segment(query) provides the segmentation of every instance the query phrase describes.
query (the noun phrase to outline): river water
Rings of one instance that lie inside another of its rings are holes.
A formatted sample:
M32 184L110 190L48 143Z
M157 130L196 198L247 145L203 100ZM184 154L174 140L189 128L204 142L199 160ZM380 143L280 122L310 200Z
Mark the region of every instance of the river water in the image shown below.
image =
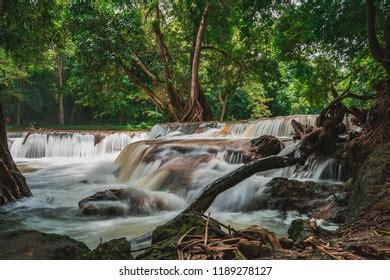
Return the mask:
M288 116L253 122L229 124L209 123L180 125L176 124L156 125L151 132L114 133L88 132L38 132L31 134L10 132L8 135L11 152L17 164L24 174L31 188L33 196L15 203L0 207L0 227L2 231L21 229L33 229L49 233L64 234L81 241L93 248L100 242L120 237L135 238L151 231L158 225L162 224L178 214L199 192L206 184L244 164L245 160L245 148L253 138L268 134L276 136L285 141L286 150L294 143L287 141L292 135L291 119L295 119L304 124L314 125L315 116ZM339 183L342 177L340 166L332 159L322 159L311 163L305 170L298 171L293 167L270 171L254 175L218 197L209 210L213 216L222 222L240 228L255 224L268 228L281 235L286 234L287 229L292 220L302 216L295 212L284 213L272 210L258 210L255 203L261 199L266 184L274 177L283 177L305 180ZM126 215L115 217L81 215L78 206L79 201L97 192L109 189L126 189L129 196L128 201L119 202L125 209Z

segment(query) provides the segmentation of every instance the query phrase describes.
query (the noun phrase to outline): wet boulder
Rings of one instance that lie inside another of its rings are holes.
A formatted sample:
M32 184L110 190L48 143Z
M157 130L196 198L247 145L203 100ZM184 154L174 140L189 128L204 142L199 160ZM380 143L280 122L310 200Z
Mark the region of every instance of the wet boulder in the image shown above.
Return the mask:
M326 217L331 220L333 214L336 214L338 204L335 201L334 196L338 191L339 186L333 185L327 185L309 181L304 181L292 180L284 178L274 178L265 186L265 190L258 197L258 207L261 209L268 209L286 211L297 211L304 214L313 215L317 213L321 209L331 204L333 208L329 209ZM321 215L317 215L320 220ZM334 209L335 213L332 212Z
M256 152L256 153L260 154L264 157L279 154L283 147L283 145L281 141L276 137L271 135L263 135L262 137L256 138L252 140L251 141L252 146Z
M120 216L127 215L144 215L159 211L165 211L178 210L184 208L185 204L185 201L178 197L172 194L160 192L150 192L134 188L128 189L111 189L99 192L80 201L78 205L81 213L84 215Z
M78 203L81 213L85 215L109 215L107 216L116 215L124 215L127 210L127 204L121 202L121 197L124 191L123 189L111 189L105 191L99 192L93 195L82 200Z

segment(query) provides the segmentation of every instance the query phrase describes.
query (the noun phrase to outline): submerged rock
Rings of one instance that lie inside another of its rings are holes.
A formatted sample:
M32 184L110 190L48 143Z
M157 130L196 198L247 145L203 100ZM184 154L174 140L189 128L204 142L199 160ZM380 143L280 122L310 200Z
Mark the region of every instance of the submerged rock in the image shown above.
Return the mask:
M123 215L126 213L127 205L120 203L121 199L121 196L125 190L121 189L112 189L110 190L103 191L95 194L82 200L78 203L81 213L85 215Z
M261 154L264 157L278 154L282 150L283 146L282 142L276 137L271 135L264 135L256 139L251 140L252 147L253 146L257 153Z
M85 215L119 216L128 215L143 215L152 213L158 211L165 211L183 209L186 202L178 197L172 194L160 192L150 192L139 189L132 188L130 189L112 189L100 192L97 193L80 201L79 204L80 212Z
M304 181L292 180L284 178L273 178L265 187L265 189L258 198L258 207L261 209L268 209L286 211L297 211L300 213L310 215L318 219L322 219L337 222L342 222L342 213L345 208L345 201L335 199L335 195L337 195L339 187L335 185L325 185L310 181Z
M69 237L55 234L48 234L32 230L24 230L20 231L4 233L0 234L0 259L6 260L9 259L38 260L69 260L76 259L81 255L90 252L90 249L83 243L75 240Z

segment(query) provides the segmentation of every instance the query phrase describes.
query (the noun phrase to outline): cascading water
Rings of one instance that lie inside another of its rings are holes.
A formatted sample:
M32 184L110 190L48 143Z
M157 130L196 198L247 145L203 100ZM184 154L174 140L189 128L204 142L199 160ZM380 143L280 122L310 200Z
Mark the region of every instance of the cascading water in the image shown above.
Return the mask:
M10 228L32 228L43 231L69 235L93 247L100 241L123 236L133 238L141 235L170 219L193 200L205 185L252 160L251 139L266 134L276 136L285 140L292 137L291 119L296 119L303 124L314 125L315 116L290 116L243 123L208 123L156 125L149 134L141 133L35 133L31 134L9 133L9 143L12 154L25 174L34 194L31 198L0 208L0 219L7 220ZM337 181L341 179L340 166L334 159L325 158L311 160L302 168L290 167L258 173L217 197L210 210L220 220L238 227L260 224L282 234L286 231L291 219L298 217L299 213L291 212L285 214L275 211L257 209L258 201L262 198L265 185L274 177L295 178L301 180L316 180ZM81 216L77 205L79 201L94 194L109 189L125 189L126 200L117 202L119 207L124 207L128 215L115 218ZM293 145L292 141L285 141L285 147L281 154L291 152Z
M51 133L9 133L10 145L10 149L11 153L14 158L34 158L57 157L93 157L117 153L131 143L143 139L147 138L147 133L116 133L112 134L88 133L72 133L64 132L56 133Z

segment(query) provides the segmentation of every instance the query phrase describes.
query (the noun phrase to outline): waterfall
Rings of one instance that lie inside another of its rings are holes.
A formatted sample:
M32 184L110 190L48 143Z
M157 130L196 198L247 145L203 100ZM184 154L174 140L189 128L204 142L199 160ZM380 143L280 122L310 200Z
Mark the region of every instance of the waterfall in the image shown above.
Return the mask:
M215 122L191 123L172 123L158 124L153 127L149 135L149 139L172 138L218 138L222 137L239 138L256 138L265 135L272 135L278 137L291 137L294 132L291 122L294 119L305 126L315 126L316 119L319 115L292 115L290 116L283 116L253 121L217 123ZM350 117L346 117L344 122L348 130L357 130L358 128L354 125L353 125Z
M189 202L195 198L202 188L216 179L236 169L245 163L247 148L250 143L249 139L214 138L210 139L195 139L190 137L172 140L168 139L148 140L134 143L126 147L115 161L119 168L118 180L122 183L126 183L132 188L142 189L153 191L173 193ZM256 210L256 205L266 185L272 178L283 177L298 180L305 180L322 181L326 180L337 181L343 179L340 172L340 166L334 158L317 158L313 157L303 166L294 166L262 172L250 177L229 190L220 195L212 205L216 211L249 211ZM285 147L279 155L283 155L294 149L292 144Z
M291 120L294 119L303 124L303 125L314 126L317 115L296 115L294 116L278 117L253 121L222 123L213 122L197 123L186 123L182 124L176 123L158 124L153 127L149 136L150 139L162 138L183 137L183 136L200 138L211 137L222 137L255 138L264 135L271 135L279 137L289 137L293 134L293 129L291 125Z
M284 148L279 155L284 156L296 150L293 141L285 141L292 138L291 120L295 119L305 125L314 125L316 115L280 117L256 121L223 123L213 122L183 124L177 123L155 125L150 133L140 132L76 132L38 131L33 133L21 132L8 132L8 141L12 155L20 169L25 175L34 194L32 198L14 204L11 212L28 217L25 223L27 227L45 231L66 234L96 246L102 236L107 240L126 235L129 238L141 235L173 217L195 199L206 185L251 161L258 156L250 141L254 138L266 134L275 136L283 140ZM305 166L293 166L261 172L250 177L218 196L209 210L224 223L234 223L235 227L240 228L255 224L267 225L275 231L285 224L286 216L275 210L261 210L260 204L266 197L267 185L275 176L304 181L309 180L324 183L336 184L347 179L342 166L337 160L329 157L313 157L306 161ZM120 219L92 219L88 217L74 219L78 203L84 199L107 190L123 190L123 194L118 201L95 201L96 206L120 207L129 215ZM301 217L293 212L287 212L287 217ZM237 217L229 221L229 217Z
M279 117L257 121L255 121L239 124L231 124L230 126L232 135L238 137L247 137L254 138L259 137L263 135L272 135L278 137L291 137L294 132L293 128L291 124L291 120L294 119L299 122L305 126L314 126L317 115L296 115L298 116Z
M123 132L119 133L90 133L50 132L46 133L40 132L35 133L8 133L10 149L12 156L16 158L35 158L58 157L96 157L119 152L129 144L147 137L147 133L127 133Z

